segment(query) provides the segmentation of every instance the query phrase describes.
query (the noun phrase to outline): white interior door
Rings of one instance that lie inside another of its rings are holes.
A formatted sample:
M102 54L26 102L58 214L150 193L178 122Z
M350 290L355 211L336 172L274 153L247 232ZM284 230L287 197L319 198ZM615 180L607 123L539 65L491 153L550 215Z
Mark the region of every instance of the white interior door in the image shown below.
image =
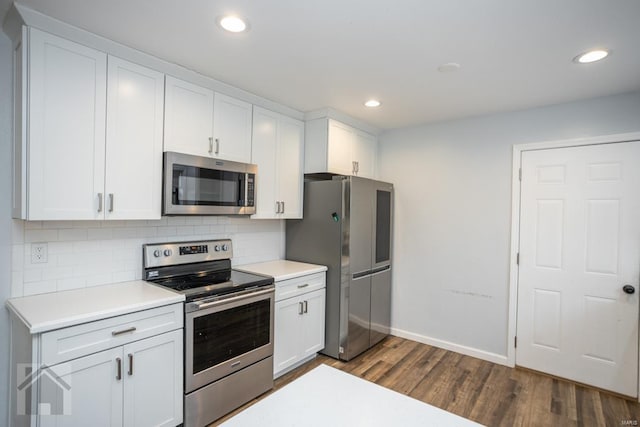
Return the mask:
M516 364L630 396L637 396L638 383L638 289L640 254L640 141L522 152L521 202ZM622 290L625 285L632 285L637 290L632 295Z

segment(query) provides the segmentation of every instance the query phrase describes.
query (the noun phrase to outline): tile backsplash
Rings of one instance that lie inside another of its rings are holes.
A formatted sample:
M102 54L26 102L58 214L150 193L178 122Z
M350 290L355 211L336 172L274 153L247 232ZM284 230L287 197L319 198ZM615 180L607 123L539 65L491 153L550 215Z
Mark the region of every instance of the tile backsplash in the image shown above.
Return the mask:
M233 243L233 266L284 258L284 220L254 220L242 217L190 216L185 217L164 217L160 220L146 221L29 221L13 220L12 241L12 281L11 296L15 297L87 287L140 279L142 275L142 245L148 243L208 239L231 238ZM31 255L32 243L47 243L47 263L32 263Z

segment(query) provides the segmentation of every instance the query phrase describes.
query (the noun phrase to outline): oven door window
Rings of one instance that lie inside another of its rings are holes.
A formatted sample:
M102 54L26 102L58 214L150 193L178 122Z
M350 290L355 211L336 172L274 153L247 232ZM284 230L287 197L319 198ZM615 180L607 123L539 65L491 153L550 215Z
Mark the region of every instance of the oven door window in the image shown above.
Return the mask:
M271 304L270 299L264 299L256 302L194 318L193 323L193 374L200 372L270 343L270 314Z
M245 180L246 174L242 173L201 168L187 165L173 164L172 169L172 199L173 205L194 205L217 206L243 206L245 197Z

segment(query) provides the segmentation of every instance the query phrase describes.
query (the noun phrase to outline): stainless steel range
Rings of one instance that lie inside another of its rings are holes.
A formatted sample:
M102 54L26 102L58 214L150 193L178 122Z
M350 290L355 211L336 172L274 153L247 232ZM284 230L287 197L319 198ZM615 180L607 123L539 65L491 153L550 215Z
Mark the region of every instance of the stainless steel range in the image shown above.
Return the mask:
M273 342L274 282L272 277L241 272L231 269L232 245L230 239L143 245L144 280L172 289L185 295L185 340L184 427L203 427L259 395L273 388Z

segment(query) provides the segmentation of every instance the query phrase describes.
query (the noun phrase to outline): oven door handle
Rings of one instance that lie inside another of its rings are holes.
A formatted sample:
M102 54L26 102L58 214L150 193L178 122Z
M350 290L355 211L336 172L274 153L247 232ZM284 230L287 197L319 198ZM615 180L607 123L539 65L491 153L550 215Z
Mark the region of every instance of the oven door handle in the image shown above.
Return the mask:
M238 295L231 297L223 299L219 299L215 301L208 302L204 301L195 303L196 311L203 310L209 308L248 298L248 297L252 297L269 294L274 292L274 287L269 287L268 289L259 291L251 290L245 291Z

